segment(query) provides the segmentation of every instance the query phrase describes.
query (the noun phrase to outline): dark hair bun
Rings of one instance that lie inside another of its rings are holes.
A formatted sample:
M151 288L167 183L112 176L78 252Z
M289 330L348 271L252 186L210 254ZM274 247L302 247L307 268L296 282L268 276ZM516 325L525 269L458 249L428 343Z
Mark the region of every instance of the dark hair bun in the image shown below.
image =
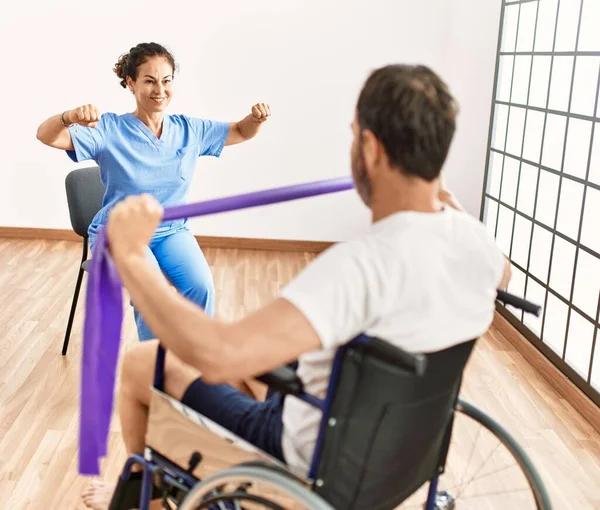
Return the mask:
M126 88L127 65L129 58L129 53L124 53L126 54L121 55L118 61L115 65L113 69L115 73L121 80L120 84L124 88Z

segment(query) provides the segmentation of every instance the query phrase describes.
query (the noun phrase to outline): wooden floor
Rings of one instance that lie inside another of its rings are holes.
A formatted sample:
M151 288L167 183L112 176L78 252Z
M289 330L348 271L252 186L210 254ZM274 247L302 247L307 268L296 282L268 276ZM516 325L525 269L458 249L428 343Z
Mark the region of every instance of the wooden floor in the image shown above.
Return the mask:
M78 495L88 480L77 475L78 402L81 353L82 314L85 292L81 296L69 353L63 358L60 351L74 286L80 248L75 242L0 240L0 507L13 510L30 509L51 509L70 510L82 508ZM555 509L600 509L600 436L532 368L496 330L492 329L478 346L468 368L463 387L463 397L488 413L507 428L525 449L540 472L551 494ZM207 249L205 254L213 270L218 295L217 310L219 315L233 320L265 302L312 258L310 254ZM118 421L114 419L111 434L109 457L104 462L103 478L114 480L122 465L124 453L119 437ZM132 314L129 309L125 318L123 350L135 342Z

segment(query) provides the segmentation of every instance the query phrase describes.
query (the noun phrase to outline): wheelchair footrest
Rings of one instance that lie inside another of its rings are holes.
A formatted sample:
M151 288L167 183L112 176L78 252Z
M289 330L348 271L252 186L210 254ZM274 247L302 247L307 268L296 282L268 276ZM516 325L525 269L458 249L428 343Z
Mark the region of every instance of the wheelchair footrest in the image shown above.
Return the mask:
M139 507L140 497L143 481L143 472L132 472L127 480L123 480L120 476L116 488L109 506L109 510L128 510ZM157 487L153 485L151 499L158 499L162 497L162 491Z

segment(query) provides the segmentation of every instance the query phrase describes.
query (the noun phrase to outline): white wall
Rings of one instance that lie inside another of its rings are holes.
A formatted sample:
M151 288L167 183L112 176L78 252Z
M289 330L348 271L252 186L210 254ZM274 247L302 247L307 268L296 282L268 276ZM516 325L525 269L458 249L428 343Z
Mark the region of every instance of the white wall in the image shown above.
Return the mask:
M201 158L190 196L191 201L345 175L349 172L350 127L355 101L366 76L375 67L392 62L416 62L428 64L446 79L462 105L459 128L447 165L447 181L470 211L478 215L481 196L500 7L480 0L400 0L346 1L266 0L217 2L173 0L81 2L73 0L35 1L12 5L0 18L0 40L4 63L0 89L3 105L0 126L0 226L70 228L64 189L64 177L75 165L61 152L44 146L34 138L38 124L49 116L85 103L94 103L103 111L125 112L133 110L132 96L120 87L111 69L118 56L140 41L157 41L169 46L181 66L170 111L223 120L240 120L256 101L270 102L273 114L258 138L243 145L227 148L220 159ZM353 191L340 194L191 220L194 232L203 235L278 238L337 241L358 233L368 224L369 216Z

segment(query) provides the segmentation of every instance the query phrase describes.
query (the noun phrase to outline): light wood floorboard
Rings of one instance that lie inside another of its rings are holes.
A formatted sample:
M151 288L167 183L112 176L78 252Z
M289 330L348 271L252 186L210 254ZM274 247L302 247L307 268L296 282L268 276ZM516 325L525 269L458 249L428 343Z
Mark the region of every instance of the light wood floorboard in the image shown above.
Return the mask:
M88 480L77 475L78 407L85 279L68 355L63 357L60 352L74 287L81 245L67 241L3 240L0 244L0 507L13 510L30 509L51 509L70 510L83 508L78 497ZM556 509L600 509L600 436L535 370L496 329L492 328L478 345L466 373L462 396L497 419L523 446L539 470L552 496ZM309 253L253 251L208 248L205 253L213 272L217 291L217 314L227 319L234 319L249 312L268 300L315 256ZM112 423L109 457L103 462L103 478L114 480L121 468L124 456L116 416ZM127 307L124 324L122 352L136 342L131 308Z

